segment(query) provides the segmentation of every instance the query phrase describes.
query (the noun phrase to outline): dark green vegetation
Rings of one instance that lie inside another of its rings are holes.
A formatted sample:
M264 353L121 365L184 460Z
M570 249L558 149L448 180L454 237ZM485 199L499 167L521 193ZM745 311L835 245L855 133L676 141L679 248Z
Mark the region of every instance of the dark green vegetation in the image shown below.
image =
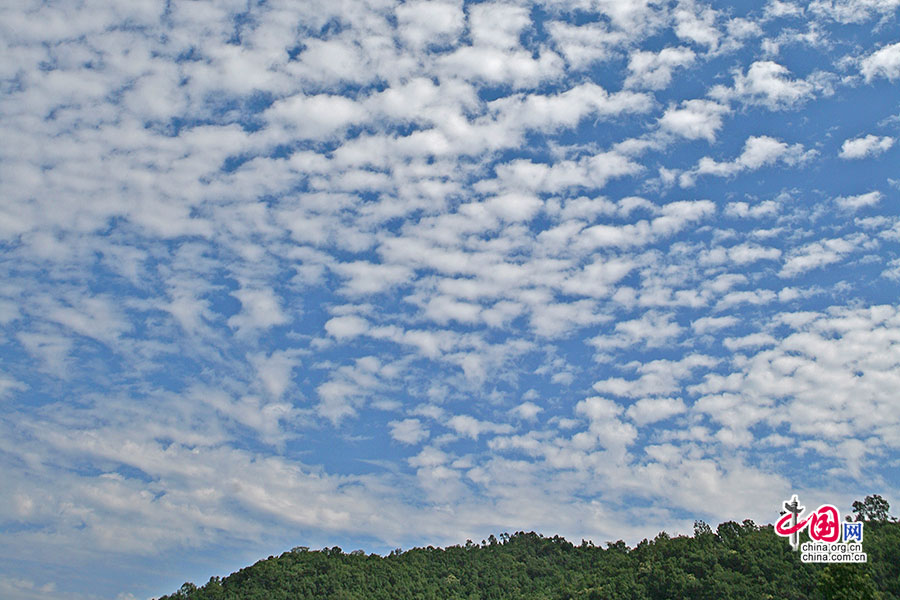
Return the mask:
M715 532L700 520L695 525L694 537L670 537L664 532L629 549L624 542L607 543L605 549L583 541L578 547L560 537L547 538L534 533L501 534L499 540L491 536L487 541L445 548L418 548L384 557L359 551L345 553L338 547L313 552L301 547L257 563L223 579L213 578L201 588L187 583L177 592L159 600L298 600L305 599L364 600L525 599L646 600L665 599L718 600L743 599L900 600L900 524L889 516L887 503L877 495L853 504L857 520L866 520L863 548L868 555L868 564L839 565L803 564L786 539L776 536L771 525L758 526L751 521L721 523Z

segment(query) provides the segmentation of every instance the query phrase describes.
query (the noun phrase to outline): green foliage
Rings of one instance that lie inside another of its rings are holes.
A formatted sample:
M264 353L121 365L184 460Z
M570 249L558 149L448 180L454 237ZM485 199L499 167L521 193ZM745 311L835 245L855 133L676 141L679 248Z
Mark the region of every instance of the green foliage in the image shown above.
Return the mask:
M818 588L823 600L880 600L884 597L877 589L868 572L868 564L833 564L825 567L819 577Z
M223 579L213 578L201 588L187 582L180 590L159 600L293 600L316 599L367 600L671 600L688 598L692 600L900 600L900 524L889 520L870 520L865 527L864 548L869 558L868 564L852 565L803 564L785 539L776 535L771 525L763 526L748 521L720 523L716 531L698 520L694 537L670 536L664 532L631 548L621 541L607 543L605 548L583 541L578 547L558 536L550 538L531 532L491 536L480 545L469 541L463 546L416 548L402 552L399 548L386 557L356 551L347 553L336 547L313 552L302 546L243 569Z
M890 507L889 502L879 495L875 494L866 497L864 501L854 501L852 505L853 511L856 516L855 521L870 521L883 522L892 520L889 513Z

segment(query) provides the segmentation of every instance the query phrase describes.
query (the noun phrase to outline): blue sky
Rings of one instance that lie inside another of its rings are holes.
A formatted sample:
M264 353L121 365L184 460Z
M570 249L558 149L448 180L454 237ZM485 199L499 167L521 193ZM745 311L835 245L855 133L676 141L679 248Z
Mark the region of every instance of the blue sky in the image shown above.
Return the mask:
M724 2L617 0L461 3L452 0L115 2L11 2L0 9L0 327L0 594L5 598L134 599L160 595L298 545L375 551L479 541L494 532L529 530L598 542L691 531L693 519L774 521L781 501L796 492L807 505L848 504L873 492L899 502L900 405L900 210L900 53L899 0Z

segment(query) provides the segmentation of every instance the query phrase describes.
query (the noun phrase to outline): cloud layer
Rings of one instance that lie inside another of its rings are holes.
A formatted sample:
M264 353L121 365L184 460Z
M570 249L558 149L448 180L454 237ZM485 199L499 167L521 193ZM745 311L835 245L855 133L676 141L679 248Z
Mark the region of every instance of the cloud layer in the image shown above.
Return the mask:
M898 490L900 313L896 302L900 265L896 140L900 134L898 1L770 2L763 7L714 6L695 1L390 2L233 3L167 3L150 0L123 4L26 2L0 9L0 240L4 273L0 296L0 477L1 591L9 598L126 598L159 595L288 546L340 544L381 551L401 545L453 543L521 529L603 541L690 530L693 518L771 520L790 493L844 505L876 488L887 497Z

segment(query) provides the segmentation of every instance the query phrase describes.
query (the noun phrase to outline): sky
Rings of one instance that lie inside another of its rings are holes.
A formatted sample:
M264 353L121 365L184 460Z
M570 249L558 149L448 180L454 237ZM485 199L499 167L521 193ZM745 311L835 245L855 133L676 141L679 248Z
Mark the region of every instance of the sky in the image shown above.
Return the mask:
M706 2L691 0L562 0L463 2L451 0L131 0L20 0L0 4L0 557L0 596L9 599L137 600L162 595L300 545L382 553L424 545L450 545L520 530L602 543L692 532L693 520L774 522L782 502L796 492L807 507L832 502L843 511L872 492L900 504L900 168L900 0Z

